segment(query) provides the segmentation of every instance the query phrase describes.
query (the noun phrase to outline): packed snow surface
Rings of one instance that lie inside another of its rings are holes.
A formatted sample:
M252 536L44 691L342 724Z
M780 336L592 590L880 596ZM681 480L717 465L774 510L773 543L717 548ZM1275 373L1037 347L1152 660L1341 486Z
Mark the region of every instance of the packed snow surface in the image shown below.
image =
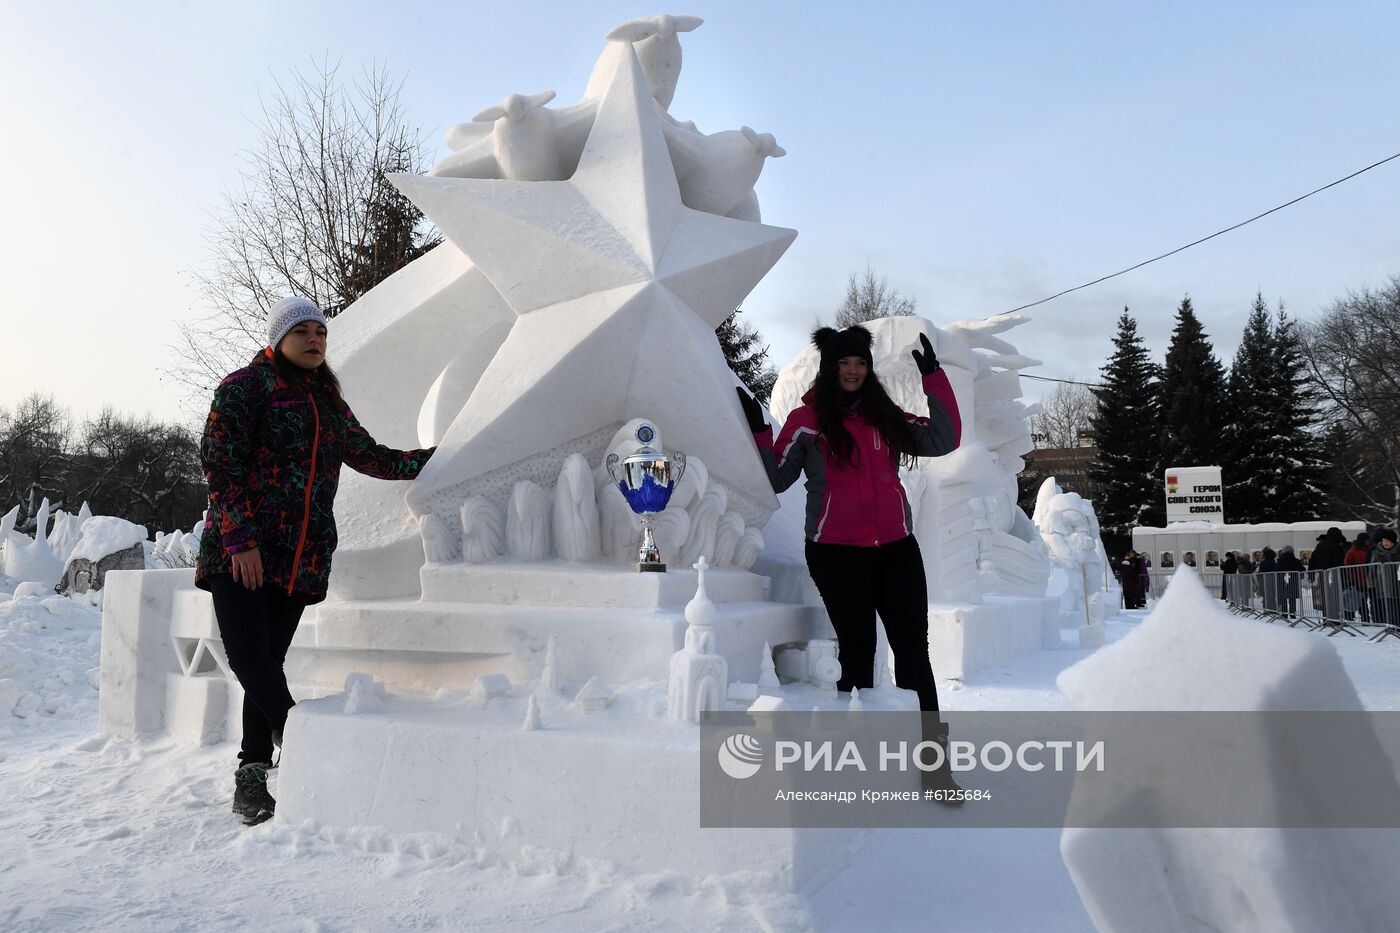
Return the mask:
M123 743L96 735L100 613L78 601L52 596L11 598L15 584L0 579L0 680L18 685L19 708L0 714L0 840L0 929L15 931L70 929L214 930L275 929L682 930L825 930L1090 931L1094 929L1059 854L1059 830L901 830L878 832L824 887L798 895L778 894L761 878L626 874L607 864L524 847L508 857L445 834L393 835L372 829L334 830L313 825L241 827L229 811L236 749L229 743L196 750L162 738ZM1054 680L1091 651L1049 651L939 688L948 709L1068 709ZM1400 645L1331 639L1366 708L1400 710ZM1124 612L1106 622L1109 646L1137 628L1143 613Z

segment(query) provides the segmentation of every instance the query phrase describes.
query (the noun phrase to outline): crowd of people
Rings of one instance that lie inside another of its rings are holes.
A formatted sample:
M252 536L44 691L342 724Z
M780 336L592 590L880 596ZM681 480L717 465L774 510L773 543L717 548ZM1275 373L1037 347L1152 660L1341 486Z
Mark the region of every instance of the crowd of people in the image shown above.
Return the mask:
M1372 533L1360 532L1349 542L1339 528L1334 527L1318 537L1314 548L1299 555L1291 545L1254 551L1227 551L1217 564L1222 575L1221 598L1228 601L1241 598L1260 599L1265 610L1291 617L1299 616L1299 601L1305 587L1310 590L1314 609L1323 619L1400 627L1400 543L1395 529L1385 528ZM1151 558L1130 549L1115 567L1126 609L1144 608L1150 589ZM1206 568L1217 567L1215 551L1207 554ZM1195 567L1194 554L1187 552L1182 561ZM1170 567L1164 551L1162 569Z

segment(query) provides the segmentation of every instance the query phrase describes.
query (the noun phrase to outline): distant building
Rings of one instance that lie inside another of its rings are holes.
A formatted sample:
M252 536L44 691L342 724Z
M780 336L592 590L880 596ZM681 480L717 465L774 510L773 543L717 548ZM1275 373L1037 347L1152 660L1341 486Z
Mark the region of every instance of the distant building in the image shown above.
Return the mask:
M1034 508L1035 496L1044 480L1053 476L1063 491L1077 493L1085 499L1093 500L1098 490L1088 471L1097 460L1098 449L1092 432L1084 431L1078 435L1076 447L1037 447L1025 455L1026 466L1021 475L1019 484L1021 505L1029 513ZM1044 435L1033 435L1033 441L1040 443Z

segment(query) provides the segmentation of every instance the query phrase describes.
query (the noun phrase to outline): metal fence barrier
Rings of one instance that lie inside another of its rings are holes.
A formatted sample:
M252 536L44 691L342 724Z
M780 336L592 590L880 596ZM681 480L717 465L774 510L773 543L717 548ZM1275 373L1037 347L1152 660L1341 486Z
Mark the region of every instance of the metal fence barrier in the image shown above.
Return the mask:
M1324 631L1330 637L1343 633L1353 636L1369 635L1369 640L1380 641L1392 636L1400 638L1400 562L1345 566L1318 571L1221 574L1218 591L1234 613Z

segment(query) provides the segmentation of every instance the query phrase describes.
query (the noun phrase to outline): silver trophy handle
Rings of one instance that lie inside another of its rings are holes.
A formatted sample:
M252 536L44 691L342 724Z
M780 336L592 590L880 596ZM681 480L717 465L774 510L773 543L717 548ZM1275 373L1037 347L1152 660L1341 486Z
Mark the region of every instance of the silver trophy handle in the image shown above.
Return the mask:
M607 457L605 462L608 471L610 475L616 483L622 483L622 479L619 474L618 467L620 460L619 456L615 453L610 453Z
M687 457L682 451L676 451L670 454L670 458L676 465L674 483L678 486L681 479L684 475L687 463Z

